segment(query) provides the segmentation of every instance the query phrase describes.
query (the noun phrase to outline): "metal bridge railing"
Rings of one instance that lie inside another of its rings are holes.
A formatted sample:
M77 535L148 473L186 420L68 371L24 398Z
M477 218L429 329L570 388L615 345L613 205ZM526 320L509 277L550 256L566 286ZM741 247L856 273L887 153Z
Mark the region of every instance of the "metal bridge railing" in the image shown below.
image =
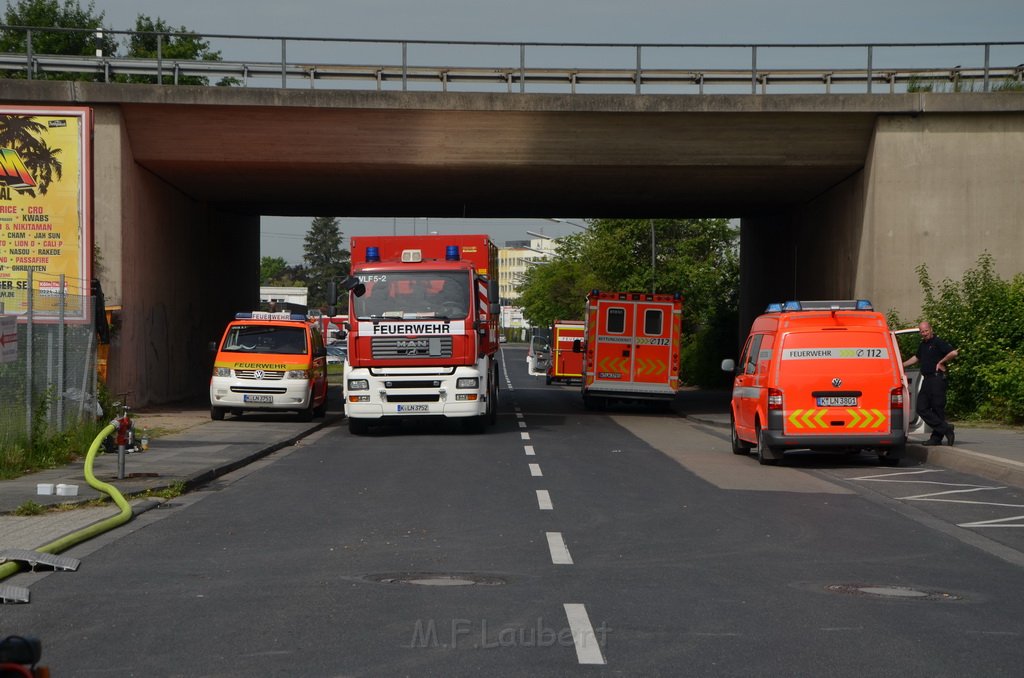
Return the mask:
M339 87L384 90L551 92L608 91L643 93L727 93L824 92L980 91L1024 88L1024 41L973 43L782 44L652 44L497 42L386 40L179 33L146 33L85 29L32 28L0 25L0 33L25 45L24 51L0 53L0 71L8 77L54 78L64 74L85 75L104 82L143 78L166 84L234 78L244 86L268 86ZM157 43L156 57L142 58L102 54L73 56L39 53L33 46L47 32L79 32L97 38L144 36ZM204 40L228 56L216 61L171 59L161 56L169 41L183 38Z

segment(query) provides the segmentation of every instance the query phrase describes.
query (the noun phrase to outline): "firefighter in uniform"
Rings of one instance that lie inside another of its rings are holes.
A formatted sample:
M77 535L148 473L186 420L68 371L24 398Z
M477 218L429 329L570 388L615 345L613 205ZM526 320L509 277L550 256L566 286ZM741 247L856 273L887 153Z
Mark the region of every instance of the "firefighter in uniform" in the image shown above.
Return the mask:
M944 437L950 446L955 444L954 426L945 419L945 412L948 369L946 363L958 355L958 351L947 342L936 336L929 322L920 322L919 329L921 340L916 354L903 362L904 368L919 363L923 382L917 398L916 411L921 418L931 429L931 437L922 444L932 446L941 444Z

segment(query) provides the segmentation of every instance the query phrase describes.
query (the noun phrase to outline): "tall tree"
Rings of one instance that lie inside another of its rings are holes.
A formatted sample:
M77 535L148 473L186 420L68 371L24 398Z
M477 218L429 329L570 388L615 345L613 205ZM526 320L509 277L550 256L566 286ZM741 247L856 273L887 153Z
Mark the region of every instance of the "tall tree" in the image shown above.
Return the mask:
M78 0L66 0L62 3L57 0L19 0L12 5L9 1L4 14L4 23L9 26L33 27L39 29L32 32L32 53L78 56L94 56L97 49L101 49L105 55L115 55L118 49L116 40L105 31L97 38L97 29L103 29L104 12L96 12L93 0L84 9ZM0 52L27 53L27 32L23 29L7 28L0 32ZM34 79L71 80L102 80L102 75L97 74L41 71L33 74ZM22 79L26 77L25 69L14 71L4 71L2 77ZM44 30L44 29L89 29L85 30Z
M170 61L222 61L220 51L212 50L208 41L183 26L175 28L159 17L153 19L146 15L139 14L136 19L135 32L128 37L127 46L129 57L154 59L159 56ZM209 85L209 78L199 76L180 76L177 83L185 85ZM123 82L156 82L156 76L125 76ZM241 84L240 80L228 77L220 80L217 86L224 86ZM174 84L174 75L169 73L163 76L163 84Z
M309 288L308 306L314 308L326 305L326 286L329 281L345 277L348 273L350 265L350 252L342 248L342 234L337 217L317 217L311 222L311 226L304 239L304 258L308 271L307 283Z

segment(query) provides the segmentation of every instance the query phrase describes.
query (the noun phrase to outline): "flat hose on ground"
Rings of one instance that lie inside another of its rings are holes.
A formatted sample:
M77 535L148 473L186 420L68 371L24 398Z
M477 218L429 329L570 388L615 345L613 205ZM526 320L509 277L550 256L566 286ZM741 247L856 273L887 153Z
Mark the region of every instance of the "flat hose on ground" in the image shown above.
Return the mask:
M120 513L61 538L35 550L43 553L58 554L80 543L128 522L132 517L132 508L116 487L97 479L93 472L93 462L104 439L114 431L115 427L111 424L105 427L94 440L88 451L84 468L84 477L88 484L95 489L110 496L120 509ZM0 565L0 580L7 578L21 570L18 562L8 562Z

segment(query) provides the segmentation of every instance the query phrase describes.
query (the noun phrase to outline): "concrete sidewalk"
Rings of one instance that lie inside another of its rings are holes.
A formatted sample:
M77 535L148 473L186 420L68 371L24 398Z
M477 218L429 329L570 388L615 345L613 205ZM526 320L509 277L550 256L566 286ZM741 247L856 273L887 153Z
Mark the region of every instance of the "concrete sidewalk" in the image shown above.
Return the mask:
M97 479L112 484L127 497L179 485L187 491L295 442L319 428L342 420L342 413L333 408L324 419L303 424L290 414L248 414L240 420L209 421L207 408L197 407L159 415L188 424L186 429L153 439L148 452L126 455L126 479L117 480L117 454L99 454L93 467ZM84 479L84 460L67 466L0 482L0 552L6 549L38 549L120 512L113 503L64 511L49 511L35 516L17 516L13 513L29 501L46 506L83 504L107 496L91 488ZM1000 483L1024 487L1024 430L985 428L961 424L957 426L957 447L925 447L913 442L906 450L914 459L985 477ZM728 429L728 392L682 391L674 407L677 413L696 422ZM74 497L36 494L38 484L74 485L79 493ZM174 429L154 416L136 412L137 425ZM155 507L160 501L142 497L131 501L136 513Z

